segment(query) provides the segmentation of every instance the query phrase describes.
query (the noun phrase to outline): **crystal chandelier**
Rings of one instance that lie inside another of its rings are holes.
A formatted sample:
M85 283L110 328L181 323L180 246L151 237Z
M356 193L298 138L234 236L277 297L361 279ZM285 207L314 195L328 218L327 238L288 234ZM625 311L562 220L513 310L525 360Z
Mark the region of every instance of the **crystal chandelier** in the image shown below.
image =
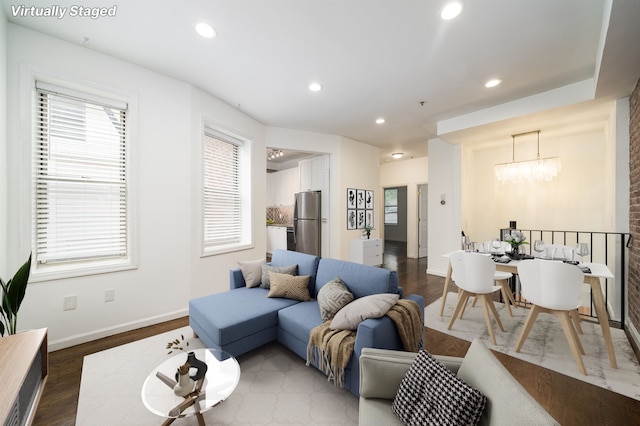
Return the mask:
M501 183L519 183L541 181L550 181L557 176L561 169L561 162L559 157L540 158L539 145L539 138L540 130L533 131L512 135L512 161L509 163L496 164L494 167L495 178ZM535 160L523 161L515 161L515 141L516 137L537 133L537 157Z

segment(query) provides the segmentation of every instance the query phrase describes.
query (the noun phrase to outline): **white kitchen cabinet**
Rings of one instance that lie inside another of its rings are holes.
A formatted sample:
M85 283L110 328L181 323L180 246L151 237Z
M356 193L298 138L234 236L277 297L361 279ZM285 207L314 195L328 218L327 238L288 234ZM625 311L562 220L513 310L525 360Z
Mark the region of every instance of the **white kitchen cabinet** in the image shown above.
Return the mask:
M330 179L331 175L330 170L330 155L324 154L310 159L299 161L299 180L300 184L299 191L321 191L321 203L322 233L321 237L322 243L322 257L331 257L330 248L330 232L331 227L330 216L330 210L331 202L330 190L331 184Z
M271 173L267 173L267 206L275 207L276 206L291 206L294 202L294 194L299 192L299 178L298 167L293 168Z
M322 155L308 160L303 160L299 162L300 184L300 191L314 191L318 190L322 191L326 190L325 185L325 180L323 177L329 173L330 167L330 155Z
M276 173L267 173L267 177L266 200L266 205L270 207L276 206L276 196L277 184Z
M350 241L350 260L353 262L373 266L381 265L383 262L383 247L382 240L378 238L373 239L355 239Z
M283 226L267 226L267 253L271 253L275 250L279 249L286 250L287 248L287 228Z
M288 169L282 172L282 176L283 180L281 186L282 184L281 205L294 205L295 193L300 192L299 181L299 167L294 168Z

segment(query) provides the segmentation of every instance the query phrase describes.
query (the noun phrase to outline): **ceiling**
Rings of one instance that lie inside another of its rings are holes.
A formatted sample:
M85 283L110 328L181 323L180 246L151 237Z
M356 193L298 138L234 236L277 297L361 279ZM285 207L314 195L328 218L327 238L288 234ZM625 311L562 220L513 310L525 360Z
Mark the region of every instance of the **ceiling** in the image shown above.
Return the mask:
M95 19L67 16L62 19L14 15L15 1L1 0L9 21L145 67L193 84L266 125L339 135L380 147L383 161L394 152L405 152L405 158L426 156L428 140L437 136L451 143L502 138L508 141L510 134L537 129L557 118L559 112L580 118L582 111L602 111L600 103L629 95L640 75L640 0L461 0L464 7L459 17L447 22L438 17L445 0L228 0L82 1L84 7L117 5L115 16ZM215 28L218 37L206 40L195 33L193 25L203 20ZM490 90L483 86L489 78L501 78L502 84ZM314 93L307 89L310 82L319 82L324 90ZM51 7L52 1L32 0L28 5ZM68 8L78 1L58 0L54 4ZM383 124L374 123L380 116L387 121Z

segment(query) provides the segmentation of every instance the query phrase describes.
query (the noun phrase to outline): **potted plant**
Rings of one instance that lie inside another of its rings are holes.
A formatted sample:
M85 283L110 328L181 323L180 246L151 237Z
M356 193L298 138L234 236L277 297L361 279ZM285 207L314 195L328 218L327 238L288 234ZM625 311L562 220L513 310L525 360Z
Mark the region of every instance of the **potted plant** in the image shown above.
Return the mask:
M367 239L370 239L370 235L372 230L374 229L372 226L368 225L364 227L362 233L363 236L366 236Z
M4 336L5 332L9 335L16 333L17 318L17 314L25 295L30 272L31 260L30 254L28 261L19 268L13 278L6 283L0 277L0 284L2 288L2 302L0 305L0 336Z

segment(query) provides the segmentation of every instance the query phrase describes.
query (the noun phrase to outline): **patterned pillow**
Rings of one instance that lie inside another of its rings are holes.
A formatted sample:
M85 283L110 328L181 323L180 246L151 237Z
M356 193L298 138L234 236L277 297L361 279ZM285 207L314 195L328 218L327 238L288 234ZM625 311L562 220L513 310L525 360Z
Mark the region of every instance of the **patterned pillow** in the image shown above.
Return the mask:
M269 272L270 278L270 290L266 297L279 297L301 301L308 301L312 300L309 293L308 286L310 276L295 276L287 274L282 274L274 272Z
M317 298L322 319L323 322L331 320L340 309L349 303L354 300L354 295L350 292L345 284L339 277L336 277L324 285L318 293Z
M274 266L266 264L263 264L261 268L262 268L262 272L260 288L269 289L270 287L270 281L269 272L273 271L273 272L286 274L293 275L297 275L298 265L282 266Z
M449 370L424 350L420 350L413 363L403 379L397 393L392 406L392 410L406 425L476 425L479 421L486 404L486 397L481 393L458 378Z

